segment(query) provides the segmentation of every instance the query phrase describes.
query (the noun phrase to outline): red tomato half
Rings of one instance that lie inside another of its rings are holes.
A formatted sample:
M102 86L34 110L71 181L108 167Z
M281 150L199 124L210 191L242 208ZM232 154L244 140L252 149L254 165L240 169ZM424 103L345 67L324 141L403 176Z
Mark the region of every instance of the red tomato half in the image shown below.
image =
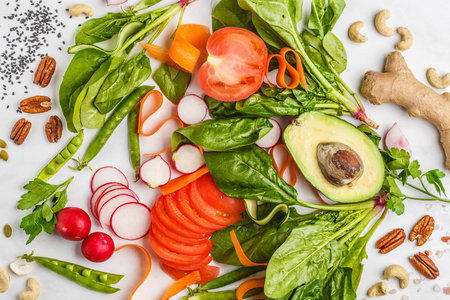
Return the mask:
M214 32L210 37L207 42L206 48L208 53L208 59L199 69L198 77L200 86L205 93L211 97L223 101L236 101L247 98L258 90L262 83L264 78L268 53L267 48L262 39L252 32L246 29L231 27L225 27Z
M232 215L239 214L245 211L245 205L243 200L229 197L219 189L215 183L213 178L211 174L207 173L199 178L197 181L198 190L203 199L210 205L216 209L222 212Z
M189 193L192 207L198 212L200 216L213 223L224 226L228 226L233 224L237 222L242 218L240 214L230 215L223 212L219 211L208 204L201 196L198 190L197 182L195 181L189 185Z

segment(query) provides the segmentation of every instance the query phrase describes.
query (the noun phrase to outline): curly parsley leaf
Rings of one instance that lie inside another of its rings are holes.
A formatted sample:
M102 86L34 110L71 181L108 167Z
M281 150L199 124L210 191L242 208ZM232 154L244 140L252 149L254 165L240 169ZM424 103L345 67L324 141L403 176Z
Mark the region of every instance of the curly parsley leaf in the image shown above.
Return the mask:
M402 199L391 194L388 196L387 203L387 208L399 215L403 214L405 210L405 206Z
M426 172L424 175L429 183L433 185L438 193L439 193L440 196L442 192L445 196L446 195L444 186L443 185L441 180L439 179L445 177L445 173L437 169L436 169Z

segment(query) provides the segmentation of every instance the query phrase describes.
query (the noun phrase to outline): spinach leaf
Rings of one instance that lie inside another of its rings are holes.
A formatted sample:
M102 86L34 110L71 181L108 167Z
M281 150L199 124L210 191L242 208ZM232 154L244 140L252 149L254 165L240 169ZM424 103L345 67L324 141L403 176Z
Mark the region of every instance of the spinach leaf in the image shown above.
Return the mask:
M214 151L223 151L233 149L252 144L261 138L269 132L273 126L267 118L228 118L230 119L211 120L207 120L175 131L172 136L172 150L176 150L181 144L191 141L195 144Z
M59 102L67 124L67 128L72 132L78 132L73 123L73 115L75 102L84 85L88 82L91 77L105 60L107 60L109 56L103 52L93 49L86 49L76 53L72 59L64 75L59 91Z
M329 0L326 6L326 0L313 0L311 3L311 11L310 18L308 23L308 27L318 36L323 37L332 30L337 21L342 13L345 7L345 0Z
M75 44L78 45L85 44L89 45L93 44L110 39L120 31L125 24L136 19L133 13L109 13L101 18L94 18L90 19L82 24L78 29L75 36Z
M142 0L137 6L133 7L133 11L139 11L150 7L160 2L162 0Z
M191 80L191 74L171 67L163 63L160 68L154 73L153 78L160 88L162 93L173 103L177 105L186 92Z
M109 112L120 102L121 98L130 93L137 87L139 86L149 78L152 72L149 59L143 51L125 63L121 65L106 77L95 99L94 104L101 114L106 114Z
M251 12L244 10L240 8L236 0L221 0L215 7L212 14L212 26L213 32L224 27L237 27L255 31L254 27L251 20Z
M226 102L217 100L207 95L205 95L204 99L209 109L209 112L212 117L216 119L220 119L234 117L246 116L247 115L236 110L236 106L238 102Z
M280 177L274 167L271 157L262 149L254 145L249 146L224 152L204 152L204 158L207 166L219 189L230 197L255 200L273 203L297 204L297 191Z
M345 48L342 43L332 32L328 32L324 37L322 41L323 47L327 54L326 58L331 67L339 73L342 73L346 69L347 65L347 56Z

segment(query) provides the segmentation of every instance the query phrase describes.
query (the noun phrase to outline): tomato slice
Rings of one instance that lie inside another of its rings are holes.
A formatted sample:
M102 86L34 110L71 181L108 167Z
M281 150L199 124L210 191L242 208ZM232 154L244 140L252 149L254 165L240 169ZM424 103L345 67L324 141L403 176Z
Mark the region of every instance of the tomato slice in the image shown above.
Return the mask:
M232 215L227 214L217 210L208 204L201 196L198 190L197 184L196 180L189 185L189 193L192 207L199 213L199 215L210 222L220 225L224 226L228 226L233 224L237 222L243 218L240 214Z
M212 223L203 218L198 214L196 210L194 210L190 203L188 192L188 186L186 186L176 192L176 197L175 197L177 201L178 207L182 213L186 216L193 222L205 228L213 230L220 230L226 227L225 226Z
M211 266L207 265L199 270L200 271L201 279L200 283L204 284L208 282L213 279L217 278L219 276L220 272L220 268L216 266Z
M263 82L266 66L268 51L262 39L252 32L243 28L229 27L225 27L214 32L210 37L207 42L206 48L209 55L207 61L199 68L198 78L200 86L206 94L218 100L225 101L237 101L246 98L257 91Z
M182 270L174 268L166 264L162 263L161 262L161 267L165 273L169 275L172 279L177 280L185 276L191 272L191 271Z
M157 215L152 216L152 224L156 229L169 238L178 242L190 245L197 245L202 243L203 242L204 242L209 238L205 237L200 239L196 239L183 236L176 233L170 229L161 224L161 221L159 220Z
M173 194L167 194L169 195L162 196L157 200L151 212L152 219L155 218L161 221L161 225L162 225L171 230L175 232L176 234L190 238L199 239L205 238L206 236L202 234L192 232L184 227L174 220L168 215L164 206L164 198L169 197L173 197Z
M177 253L191 255L195 255L210 254L213 243L209 240L206 240L199 244L194 245L190 245L178 242L167 237L154 226L151 226L151 230L154 237L161 245L165 247L169 250Z
M159 258L164 260L170 262L178 264L193 264L202 262L205 258L209 256L209 253L204 254L200 255L193 255L181 254L170 250L165 247L160 243L158 241L153 234L151 230L149 233L149 238L150 244L152 248Z
M210 256L206 256L204 259L199 262L187 264L183 263L177 263L166 260L163 258L159 257L160 261L164 264L176 269L180 270L191 271L198 270L204 267L209 264L212 260L213 258Z
M232 215L239 214L245 211L245 205L242 199L233 198L229 197L218 188L211 174L207 173L199 178L197 181L198 190L203 199L210 205L216 209L222 212Z
M165 208L170 217L177 222L187 229L195 233L202 234L210 234L215 230L207 229L198 225L193 222L188 218L178 209L177 205L177 201L175 200L175 196L171 196L173 197L165 197L164 202Z

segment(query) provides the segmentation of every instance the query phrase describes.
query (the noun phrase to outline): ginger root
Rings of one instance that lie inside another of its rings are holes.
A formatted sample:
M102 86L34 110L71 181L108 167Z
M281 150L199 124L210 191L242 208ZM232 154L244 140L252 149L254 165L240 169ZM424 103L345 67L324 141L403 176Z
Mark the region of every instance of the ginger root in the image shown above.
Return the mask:
M385 66L385 72L383 73L372 71L368 71L364 76L361 89L362 94L373 104L378 105L385 103L394 103L405 108L410 116L422 118L432 123L440 131L441 141L446 157L446 166L450 171L450 93L445 93L441 94L437 93L431 88L422 83L415 78L408 67L404 58L399 52L395 51L388 54Z

